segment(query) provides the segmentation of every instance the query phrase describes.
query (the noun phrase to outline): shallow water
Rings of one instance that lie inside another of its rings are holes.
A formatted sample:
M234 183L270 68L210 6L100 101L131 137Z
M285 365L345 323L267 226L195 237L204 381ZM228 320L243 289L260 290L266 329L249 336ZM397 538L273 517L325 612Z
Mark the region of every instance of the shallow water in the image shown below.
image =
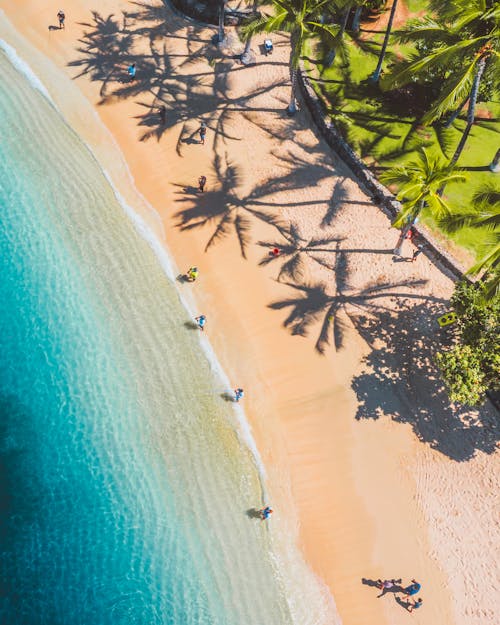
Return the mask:
M233 406L220 397L227 389L202 348L174 284L168 280L150 246L138 236L89 150L64 122L60 115L0 51L0 321L0 430L1 494L0 559L0 622L8 624L159 624L278 625L292 622L282 582L270 545L269 526L249 517L246 510L262 505L261 482L253 457L237 438Z

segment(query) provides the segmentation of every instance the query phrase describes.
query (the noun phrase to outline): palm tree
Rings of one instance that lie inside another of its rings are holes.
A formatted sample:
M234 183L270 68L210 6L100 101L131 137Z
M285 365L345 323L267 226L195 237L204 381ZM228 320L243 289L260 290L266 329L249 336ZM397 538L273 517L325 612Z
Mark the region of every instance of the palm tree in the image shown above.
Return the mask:
M452 233L467 227L481 230L488 234L483 255L467 272L471 275L478 275L484 272L485 298L490 299L500 295L500 188L490 185L475 193L472 200L472 204L475 210L464 213L451 214L440 221L440 225L448 232Z
M499 173L500 171L500 148L499 148L496 153L489 167L490 170L495 173Z
M272 0L273 14L257 16L242 27L242 34L245 40L258 33L282 31L290 33L291 53L290 52L291 97L287 110L291 115L296 112L296 102L297 72L301 55L303 54L305 42L311 37L320 36L333 41L339 29L338 25L321 24L322 10L331 0Z
M463 173L454 172L449 165L440 159L437 155L422 149L418 152L416 159L405 164L396 166L385 172L380 177L382 182L389 185L395 185L398 189L398 197L403 203L402 210L393 221L392 225L402 229L398 242L394 251L394 255L400 255L402 246L408 232L417 219L424 207L428 207L434 217L438 219L450 214L450 209L439 194L439 190L443 185L453 182L464 182L466 178Z
M475 110L482 78L486 74L495 88L500 84L500 7L497 0L432 0L431 7L440 17L435 19L430 17L412 22L407 30L399 35L398 39L402 42L413 42L423 51L411 57L409 61L398 64L392 74L385 79L383 84L385 88L392 88L416 81L432 82L441 84L439 95L423 119L426 124L437 120L449 111L455 111L456 116L468 100L467 123L459 143L451 159L451 166L456 164L464 148L474 122Z
M252 61L251 46L252 42L252 38L251 36L246 39L245 47L240 59L243 65L249 65ZM252 9L252 13L254 16L257 14L257 10L260 2L260 0L253 0Z
M390 35L392 30L392 26L394 19L398 0L394 0L392 5L388 23L386 30L382 47L380 52L378 61L376 69L370 77L370 82L377 83L380 77L381 72L386 53Z

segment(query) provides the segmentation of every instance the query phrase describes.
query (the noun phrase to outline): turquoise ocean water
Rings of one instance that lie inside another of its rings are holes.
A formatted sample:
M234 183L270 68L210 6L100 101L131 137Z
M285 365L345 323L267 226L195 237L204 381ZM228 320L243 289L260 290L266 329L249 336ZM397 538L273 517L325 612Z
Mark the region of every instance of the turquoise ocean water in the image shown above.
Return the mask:
M148 244L136 233L94 158L57 111L0 50L0 439L0 624L5 625L118 625L122 624L229 625L280 625L292 622L283 580L271 548L270 526L249 517L246 510L262 505L261 482L253 457L236 435L234 408L220 398L224 386L200 345L198 333L184 326L190 318Z

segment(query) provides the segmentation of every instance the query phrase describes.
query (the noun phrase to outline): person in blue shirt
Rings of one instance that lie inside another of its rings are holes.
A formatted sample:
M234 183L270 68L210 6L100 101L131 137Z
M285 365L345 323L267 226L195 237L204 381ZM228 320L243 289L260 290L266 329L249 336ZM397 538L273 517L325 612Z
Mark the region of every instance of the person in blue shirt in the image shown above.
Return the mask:
M197 322L198 328L202 331L204 331L204 327L206 322L206 317L203 315L199 315L201 316L195 317L195 321Z
M267 506L260 511L262 521L263 520L267 520L269 517L273 512L273 510L268 506Z
M421 587L421 586L415 579L411 579L412 583L402 591L408 596L412 596L416 594L420 591Z

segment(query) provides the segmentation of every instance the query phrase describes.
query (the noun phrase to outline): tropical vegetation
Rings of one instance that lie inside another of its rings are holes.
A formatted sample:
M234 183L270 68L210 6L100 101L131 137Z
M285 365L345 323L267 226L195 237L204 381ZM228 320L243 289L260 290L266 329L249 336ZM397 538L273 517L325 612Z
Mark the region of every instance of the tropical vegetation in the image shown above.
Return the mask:
M473 198L485 184L495 185L493 173L499 169L498 141L500 110L500 3L488 0L399 0L401 6L406 3L416 16L427 10L427 17L412 19L404 25L394 26L395 2L387 3L391 11L387 27L379 31L369 24L377 16L364 8L361 32L357 36L350 18L346 22L350 37L344 40L347 50L330 68L320 60L314 63L306 61L314 87L324 102L334 124L351 145L382 180L391 185L401 198L407 198L408 171L420 160L423 148L436 159L441 155L438 170L449 170L450 180L443 179L437 192L451 212L470 214L476 210ZM485 256L485 246L490 246L492 235L484 228L475 226L474 220L463 220L460 228L444 229L441 214L424 201L419 206L419 218L432 229L441 229L451 240L468 249L479 260ZM308 40L307 55L322 59L321 43L314 44ZM415 205L406 199L399 225L407 225L408 211L414 212ZM451 172L458 162L462 170L456 178ZM487 268L474 265L473 272L478 273ZM466 172L469 184L460 184Z
M463 280L456 287L451 303L457 315L456 331L454 343L450 348L437 354L436 359L451 400L457 403L474 406L483 403L487 390L496 391L500 390L500 298L493 298L485 304L484 297L484 287L482 283L471 284Z

